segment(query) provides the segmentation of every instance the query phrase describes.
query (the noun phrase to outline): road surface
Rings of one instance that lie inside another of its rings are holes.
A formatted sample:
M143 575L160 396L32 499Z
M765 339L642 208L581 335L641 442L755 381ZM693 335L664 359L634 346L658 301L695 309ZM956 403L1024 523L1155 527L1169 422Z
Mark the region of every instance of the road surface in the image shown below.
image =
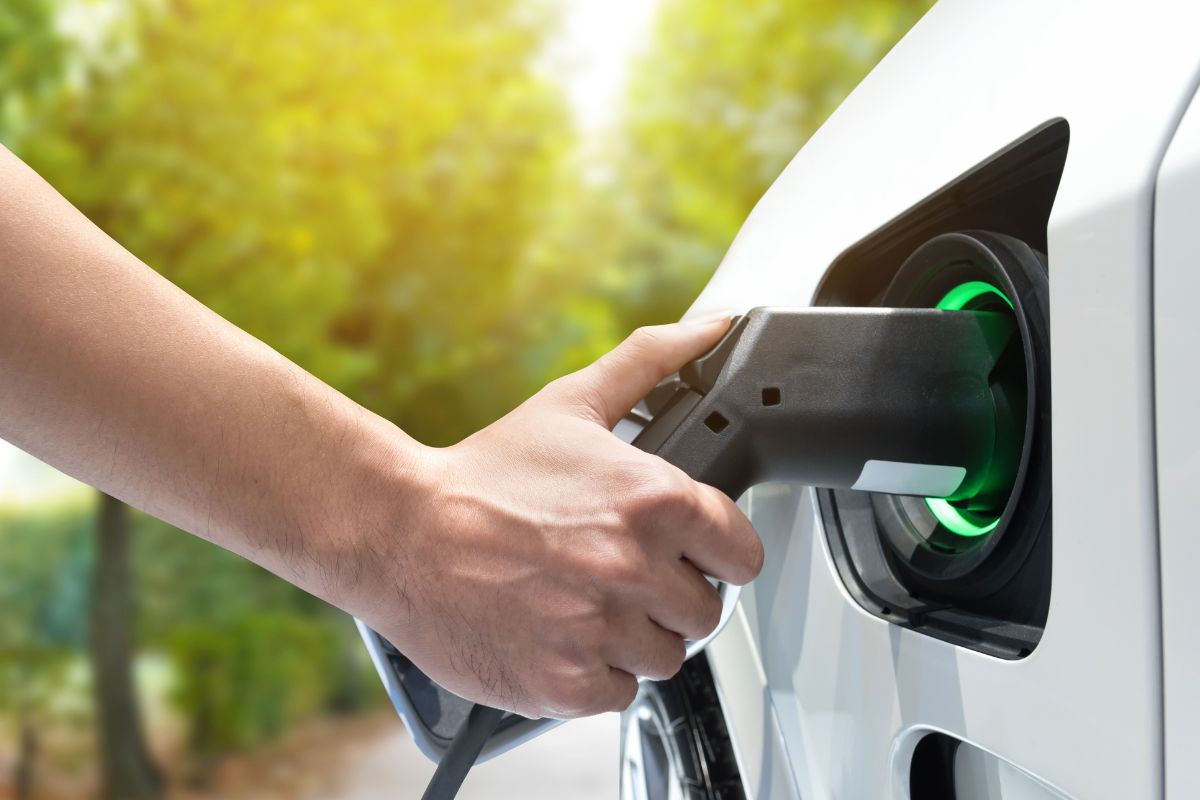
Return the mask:
M619 739L619 715L609 714L588 719L572 721L512 751L474 769L459 795L460 800L505 800L518 797L528 800L616 800ZM360 747L343 765L338 787L318 800L406 800L419 797L433 771L433 764L420 753L397 720L396 726Z

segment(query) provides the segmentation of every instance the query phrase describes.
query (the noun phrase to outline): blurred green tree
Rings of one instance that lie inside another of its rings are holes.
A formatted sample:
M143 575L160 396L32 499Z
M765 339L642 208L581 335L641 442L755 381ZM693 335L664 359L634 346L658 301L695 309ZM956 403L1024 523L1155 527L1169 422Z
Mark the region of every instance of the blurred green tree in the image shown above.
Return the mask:
M321 377L431 444L452 442L504 412L545 378L542 362L516 358L542 304L554 301L519 278L529 262L553 263L536 241L563 196L563 162L573 140L560 90L532 68L549 20L539 4L522 0L390 2L225 3L220 0L169 0L130 4L127 16L106 20L78 77L41 102L8 137L13 149L108 233L195 297ZM133 764L125 779L108 778L110 796L152 797L157 783L138 733L136 696L130 687L132 633L128 632L130 517L123 505L100 498L92 636L103 754L111 775ZM277 728L278 717L293 705L226 703L210 676L245 663L251 675L265 674L245 642L264 628L252 623L258 609L213 622L227 645L214 649L182 615L172 646L182 670L179 698L191 716L196 754L206 759ZM259 712L276 715L263 724L228 717Z
M164 795L164 777L148 750L140 700L134 680L135 633L133 612L135 596L131 553L133 546L129 507L113 497L100 492L95 521L95 551L89 608L90 614L89 634L97 741L104 782L102 792L105 800L154 800Z
M533 67L550 21L543 0L390 0L226 3L219 0L130 0L125 14L99 20L86 48L54 35L54 10L99 7L84 0L11 0L0 11L0 137L104 229L187 291L310 370L432 445L452 442L497 417L549 378L585 363L632 326L676 318L703 285L751 207L805 139L932 0L748 0L666 0L652 46L636 71L607 184L587 184L575 172L574 137L559 89ZM134 550L142 638L168 647L182 670L176 696L190 719L199 763L269 735L308 709L324 661L293 658L307 648L329 650L325 618L306 628L294 621L318 616L316 603L250 565L106 501L100 507L94 637L118 684L130 678L128 548ZM119 685L99 702L121 706Z
M79 617L86 602L86 582L90 567L90 536L82 514L0 512L0 577L0 607L5 611L0 617L0 719L11 720L14 726L13 795L16 800L35 797L38 781L35 773L43 730L48 722L61 720L61 693L63 677L87 635Z
M7 0L0 8L0 136L20 125L30 112L30 105L54 93L60 86L70 46L55 31L57 0Z
M136 26L134 56L123 65L118 57L22 130L15 143L24 158L107 232L194 296L322 378L431 443L447 443L469 433L518 401L531 380L512 359L530 309L515 307L513 284L557 202L562 160L573 140L560 90L531 69L548 21L535 4L520 0L392 2L225 3L218 0L176 0L147 5Z
M342 614L255 565L199 539L183 535L165 523L135 512L136 547L134 556L140 599L137 616L143 645L169 654L176 671L170 696L188 724L188 763L184 764L183 779L192 784L204 784L217 760L234 751L245 750L278 735L290 726L320 714L340 714L360 711L383 699L380 684L353 625Z
M796 152L861 79L932 4L934 0L755 0L734 4L718 0L666 0L656 24L653 44L634 73L618 158L625 236L618 258L623 274L615 283L626 327L679 317L708 280L750 210Z
M65 531L58 517L38 516L17 520L8 514L0 515L0 531L6 535L0 585L0 606L6 610L0 622L0 711L11 715L15 724L17 745L12 786L16 800L34 797L41 725L81 636L76 613L79 587L85 580L86 571L77 568L87 551L78 549L80 531ZM6 139L62 87L71 47L56 31L57 0L10 0L0 7L0 139ZM76 581L55 580L55 576L72 575ZM64 551L60 546L72 541L77 547ZM20 535L31 529L29 537Z

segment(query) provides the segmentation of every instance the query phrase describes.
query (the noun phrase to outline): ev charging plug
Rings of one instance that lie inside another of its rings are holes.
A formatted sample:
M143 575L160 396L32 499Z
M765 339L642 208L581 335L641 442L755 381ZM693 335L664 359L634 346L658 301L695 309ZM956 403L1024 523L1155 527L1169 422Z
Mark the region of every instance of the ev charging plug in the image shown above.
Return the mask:
M671 462L694 479L715 486L734 500L756 483L783 479L822 488L848 489L959 500L1005 491L1011 484L1008 465L1014 464L1001 422L1009 406L992 392L990 374L1016 326L1011 316L993 312L902 308L762 308L736 319L720 342L645 399L652 416L632 444ZM424 800L452 800L488 739L507 715L494 709L476 705L465 719L423 796ZM728 613L736 601L736 587L720 586ZM689 643L689 655L701 648L704 642Z
M755 483L785 479L812 486L960 500L1008 486L1012 478L990 469L1006 442L997 442L997 419L1008 407L994 398L988 377L1015 327L1012 317L1000 313L898 308L813 308L757 308L737 320L720 343L652 395L653 419L632 443L673 463L696 480L715 486L734 499Z

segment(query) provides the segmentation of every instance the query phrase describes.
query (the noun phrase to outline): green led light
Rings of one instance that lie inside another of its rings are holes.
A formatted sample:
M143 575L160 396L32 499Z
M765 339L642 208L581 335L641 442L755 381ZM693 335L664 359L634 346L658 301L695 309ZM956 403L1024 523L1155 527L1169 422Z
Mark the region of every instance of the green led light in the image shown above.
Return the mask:
M966 537L974 537L983 535L995 529L999 521L999 516L987 523L984 518L978 515L958 509L945 500L938 498L926 498L925 502L939 523L955 534Z
M945 499L937 498L925 498L926 505L940 524L952 533L965 537L979 537L996 529L1000 517L990 518L957 508ZM989 295L997 295L1012 309L1014 304L999 288L982 281L970 281L953 287L934 307L941 310L963 310L979 305L979 300Z
M935 308L942 310L962 310L973 304L978 299L988 294L993 294L1001 298L1012 309L1014 304L999 288L982 281L969 281L953 288L939 301Z

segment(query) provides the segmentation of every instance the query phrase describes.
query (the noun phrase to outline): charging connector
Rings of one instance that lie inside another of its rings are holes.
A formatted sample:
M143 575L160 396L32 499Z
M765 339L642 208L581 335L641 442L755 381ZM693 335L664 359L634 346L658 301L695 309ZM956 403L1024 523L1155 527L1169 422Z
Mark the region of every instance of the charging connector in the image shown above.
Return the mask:
M634 444L662 456L697 480L713 485L735 499L753 484L771 480L788 480L820 487L961 500L976 496L994 480L998 407L991 391L991 372L1015 331L1011 317L994 312L928 309L756 308L738 321L713 351L682 370L669 397Z

